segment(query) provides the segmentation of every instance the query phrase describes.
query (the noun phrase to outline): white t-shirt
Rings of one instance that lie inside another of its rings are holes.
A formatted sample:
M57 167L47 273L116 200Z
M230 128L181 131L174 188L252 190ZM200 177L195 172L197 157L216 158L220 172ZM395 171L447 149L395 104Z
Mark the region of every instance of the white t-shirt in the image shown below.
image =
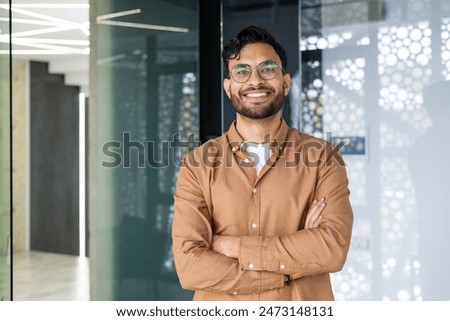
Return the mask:
M270 143L266 143L258 144L259 143L246 142L246 149L249 155L254 159L255 167L258 176L262 168L270 156Z

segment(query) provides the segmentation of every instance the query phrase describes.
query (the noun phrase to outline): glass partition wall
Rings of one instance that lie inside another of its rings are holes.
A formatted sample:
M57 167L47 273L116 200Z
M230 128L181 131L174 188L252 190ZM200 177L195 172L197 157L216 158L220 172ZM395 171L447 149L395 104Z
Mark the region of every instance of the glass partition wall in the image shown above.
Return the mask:
M343 150L349 175L355 218L353 238L347 264L342 272L334 275L333 282L337 300L450 300L450 277L448 249L450 244L450 237L446 229L450 222L450 213L446 201L450 196L446 183L450 178L450 170L448 166L450 132L447 125L450 118L450 1L446 0L377 0L359 1L312 0L300 2L300 53L302 70L294 76L296 86L291 97L294 108L292 123L304 132L345 144Z
M91 2L91 87L89 120L90 144L90 179L91 269L91 295L93 300L156 300L191 299L192 293L181 289L175 272L171 247L171 225L173 213L173 193L181 157L194 145L199 133L198 80L198 32L197 1L140 1L112 0Z
M10 176L11 178L10 163L11 156L10 149L10 128L10 103L11 99L10 92L10 78L11 80L10 67L11 60L10 51L9 36L10 32L9 17L9 1L0 0L0 36L5 37L4 41L0 42L0 301L7 300L11 300L11 237L10 233L11 229L11 195Z

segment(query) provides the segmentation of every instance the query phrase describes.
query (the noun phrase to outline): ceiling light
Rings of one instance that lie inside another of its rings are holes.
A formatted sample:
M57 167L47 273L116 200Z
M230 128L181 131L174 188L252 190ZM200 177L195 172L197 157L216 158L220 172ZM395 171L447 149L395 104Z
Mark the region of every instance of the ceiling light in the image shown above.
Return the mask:
M15 8L14 7L10 10L13 12L18 13L32 17L38 18L43 20L46 21L52 21L58 24L58 25L62 25L79 26L79 23L77 23L67 20L54 17L47 15L37 13L26 10Z
M66 26L62 27L56 27L39 29L27 31L12 33L12 37L17 37L15 38L21 37L34 35L51 33L70 30L79 29L78 26ZM5 36L9 36L8 33L7 35L3 35Z
M96 18L97 21L109 19L135 14L141 13L141 9L132 9L134 10L130 10L124 11L98 16Z
M13 4L12 7L15 8L61 8L65 9L69 8L76 9L89 9L89 4L55 4L49 3L45 4L41 3L36 3L32 4Z
M56 39L36 38L25 38L19 37L21 38L17 38L14 40L19 40L20 42L35 43L59 44L68 45L72 45L89 46L89 41L87 40L78 40L60 39Z
M120 54L109 57L103 58L98 59L97 62L98 65L105 64L120 60L125 58L128 56L125 54Z
M50 50L21 50L13 49L12 51L12 55L60 55L67 54L67 52L57 52ZM9 50L0 50L0 55L9 55Z
M12 44L15 45L25 46L30 47L42 49L52 50L56 52L66 53L81 54L85 55L89 54L89 48L86 48L82 49L70 47L53 45L47 44L30 42L26 41L23 41L19 38L13 38L12 40ZM0 42L9 42L9 40L1 39L0 38Z
M146 24L136 23L125 22L115 21L105 20L101 20L96 22L99 24L126 27L137 28L155 30L166 31L177 32L181 32L185 33L189 32L189 28L184 28L167 26L157 25Z
M40 20L24 19L12 18L12 22L15 23L31 24L35 25L54 26L58 25L57 23L53 22ZM10 21L9 18L1 18L0 16L0 21Z

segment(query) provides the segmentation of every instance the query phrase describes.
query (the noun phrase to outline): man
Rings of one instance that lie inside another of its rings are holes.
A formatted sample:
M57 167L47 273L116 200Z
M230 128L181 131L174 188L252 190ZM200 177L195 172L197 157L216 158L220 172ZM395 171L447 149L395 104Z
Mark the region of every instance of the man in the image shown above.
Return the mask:
M286 55L280 44L263 28L250 26L240 32L222 51L227 77L224 81L224 89L236 110L236 120L225 134L198 147L186 157L180 170L175 196L175 212L172 231L175 262L178 275L183 288L195 290L194 300L333 300L329 274L342 269L349 247L353 217L350 202L345 166L336 148L324 141L301 133L287 126L279 112L290 89L291 79L286 70Z

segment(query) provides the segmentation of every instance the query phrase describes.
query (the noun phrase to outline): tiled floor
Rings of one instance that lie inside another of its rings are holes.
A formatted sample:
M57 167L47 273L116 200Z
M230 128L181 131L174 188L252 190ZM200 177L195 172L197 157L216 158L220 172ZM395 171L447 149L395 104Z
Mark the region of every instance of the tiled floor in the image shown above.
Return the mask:
M14 253L13 262L13 300L22 301L82 301L89 300L89 263L88 258L68 255L32 251Z

